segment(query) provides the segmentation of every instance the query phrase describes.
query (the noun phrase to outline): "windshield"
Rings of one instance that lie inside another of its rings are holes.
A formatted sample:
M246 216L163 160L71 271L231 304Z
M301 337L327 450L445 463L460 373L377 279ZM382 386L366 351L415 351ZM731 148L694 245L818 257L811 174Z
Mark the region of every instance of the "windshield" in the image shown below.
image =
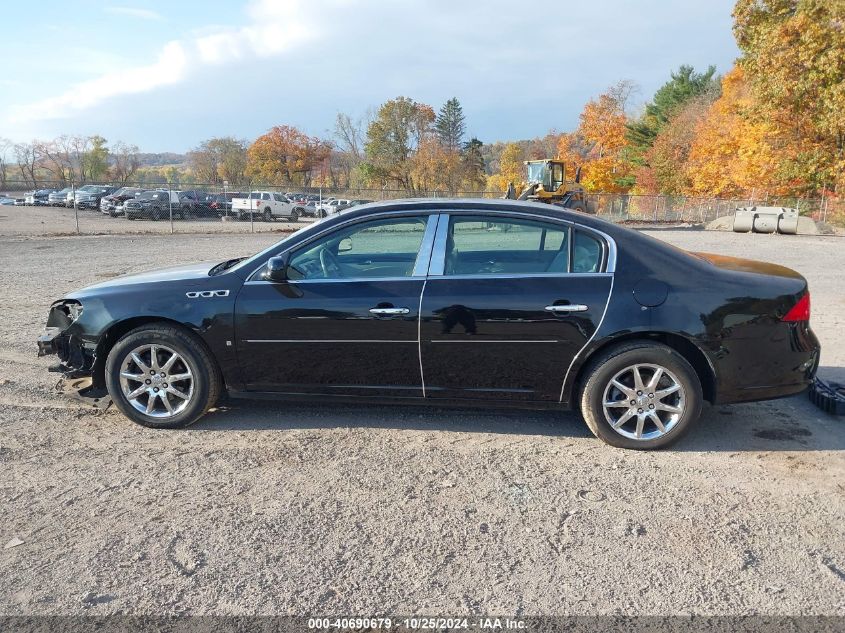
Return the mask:
M544 182L544 173L546 169L545 163L530 163L527 165L528 171L527 179L529 183L540 183Z

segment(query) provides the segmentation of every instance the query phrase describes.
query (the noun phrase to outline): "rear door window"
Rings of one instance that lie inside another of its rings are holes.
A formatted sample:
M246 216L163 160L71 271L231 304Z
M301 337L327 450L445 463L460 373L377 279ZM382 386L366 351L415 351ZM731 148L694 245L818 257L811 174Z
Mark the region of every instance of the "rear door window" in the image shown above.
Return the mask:
M556 223L491 216L452 216L446 246L444 275L538 274L545 273L569 273L569 227Z

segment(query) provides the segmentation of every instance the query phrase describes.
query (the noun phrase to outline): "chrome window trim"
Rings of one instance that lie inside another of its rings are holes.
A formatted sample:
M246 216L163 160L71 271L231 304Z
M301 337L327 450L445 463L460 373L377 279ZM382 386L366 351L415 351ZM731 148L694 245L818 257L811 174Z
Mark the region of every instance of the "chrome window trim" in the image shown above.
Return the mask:
M427 278L414 276L403 276L399 277L357 277L330 279L311 279L289 280L285 282L291 285L323 283L321 284L332 283L367 282L386 282L409 281L424 282ZM250 285L270 283L276 283L261 279L256 279L245 282L244 285Z
M274 284L272 281L256 278L263 269L270 258L282 255L311 243L327 234L351 225L367 222L371 220L384 218L419 217L424 216L428 217L426 229L427 231L431 216L438 216L438 212L424 209L408 210L403 209L399 210L392 210L349 219L332 226L323 229L305 240L269 253L264 261L248 275L245 284L253 283ZM400 279L417 279L424 278L413 275L408 277L374 278L347 278L335 280L297 280L297 282L308 281L320 281L324 282L337 281L348 281Z
M457 279L462 277L467 278L493 278L506 276L493 273L488 275L484 274L466 275L445 275L445 252L451 216L460 217L461 215L476 216L492 215L561 224L573 229L593 234L598 237L603 251L602 255L603 271L595 273L577 273L573 272L559 273L527 273L523 274L513 273L505 274L518 278L538 276L562 276L611 275L615 273L617 258L617 246L615 241L611 236L604 232L567 219L546 217L524 212L479 208L481 209L455 209L441 214L441 220L438 224L429 270L429 278L438 277Z
M450 280L473 279L481 280L486 279L517 279L540 278L569 278L576 277L580 278L593 277L612 277L613 273L606 272L598 273L564 273L556 272L554 273L501 273L479 274L446 275L434 276L429 276L429 280L437 279Z

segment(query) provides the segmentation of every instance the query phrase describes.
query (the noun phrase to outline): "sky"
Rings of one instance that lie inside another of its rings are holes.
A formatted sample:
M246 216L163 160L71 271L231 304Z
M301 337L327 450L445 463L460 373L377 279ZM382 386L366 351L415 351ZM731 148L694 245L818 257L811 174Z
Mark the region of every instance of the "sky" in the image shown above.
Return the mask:
M230 135L250 141L274 125L291 124L312 135L330 137L338 111L357 117L388 99L403 95L439 108L449 97L457 96L464 108L468 134L487 142L528 138L575 128L583 105L619 79L631 79L641 87L635 99L644 103L681 63L726 72L739 54L730 29L733 0L613 0L524 2L482 0L117 0L113 3L87 0L40 0L4 5L2 47L6 63L0 76L0 136L19 142L71 134L100 134L112 142L125 141L150 152L187 151L209 137Z

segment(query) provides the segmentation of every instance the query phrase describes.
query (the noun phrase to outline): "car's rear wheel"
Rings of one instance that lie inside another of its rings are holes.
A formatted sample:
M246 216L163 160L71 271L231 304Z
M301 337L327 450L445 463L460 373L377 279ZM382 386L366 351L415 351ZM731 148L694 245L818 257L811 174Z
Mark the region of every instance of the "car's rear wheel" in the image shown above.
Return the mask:
M271 222L273 219L272 210L268 207L264 209L263 216L263 220L266 222Z
M216 402L220 393L221 381L217 367L211 355L202 343L189 333L176 327L164 325L149 325L132 330L118 341L108 355L105 370L106 385L114 403L125 416L140 425L156 428L181 428L193 423L208 411Z
M590 430L599 438L612 446L636 449L653 449L668 446L682 437L699 417L703 399L700 381L694 369L682 355L665 345L645 342L632 342L612 348L592 361L586 370L580 397L581 412Z
M294 222L298 221L299 217L299 212L295 209L293 209L290 214L289 219L290 221Z

